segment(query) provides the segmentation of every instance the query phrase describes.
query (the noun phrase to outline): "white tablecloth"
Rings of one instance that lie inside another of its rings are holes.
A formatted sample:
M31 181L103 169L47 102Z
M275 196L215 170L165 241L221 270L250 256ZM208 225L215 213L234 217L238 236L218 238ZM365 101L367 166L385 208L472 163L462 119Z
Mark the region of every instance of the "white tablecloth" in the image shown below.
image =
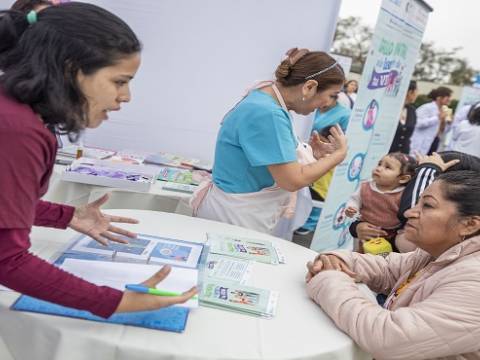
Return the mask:
M138 218L141 222L137 225L128 225L134 231L193 241L204 241L206 231L273 240L286 256L287 264L277 266L255 263L249 285L280 291L276 317L270 320L224 311L202 307L191 311L185 332L181 334L111 324L8 310L18 294L10 292L0 292L0 334L14 359L56 360L97 359L105 360L114 359L128 360L137 359L343 359L370 359L368 355L359 349L351 339L337 328L323 311L307 297L304 287L305 263L315 257L315 252L289 242L235 226L174 214L149 211L129 210L112 210L108 212ZM64 231L51 229L35 228L32 234L33 251L48 259L60 252L74 234L71 230Z

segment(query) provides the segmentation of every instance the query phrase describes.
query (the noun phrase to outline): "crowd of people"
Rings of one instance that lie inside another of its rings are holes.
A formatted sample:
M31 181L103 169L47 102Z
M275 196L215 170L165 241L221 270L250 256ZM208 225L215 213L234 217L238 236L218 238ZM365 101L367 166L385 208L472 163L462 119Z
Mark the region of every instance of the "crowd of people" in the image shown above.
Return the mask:
M470 104L463 118L453 118L449 108L452 92L448 87L438 87L429 94L432 101L417 108L413 106L417 93L417 83L411 80L390 151L378 161L370 180L361 184L348 203L345 213L351 218L350 233L356 239L354 251L334 251L320 254L307 264L306 289L308 294L358 345L377 359L480 359L480 313L477 309L480 295L480 161L480 104ZM73 138L86 128L96 128L124 103L131 100L130 85L141 63L141 41L122 19L96 5L73 2L61 3L19 0L11 9L0 12L0 182L0 284L22 293L65 306L85 310L106 318L114 313L156 309L186 301L196 294L196 287L179 296L163 297L97 286L64 271L30 253L29 234L33 225L64 229L69 227L105 244L109 241L124 242L123 236L134 238L135 234L118 227L114 223L136 223L134 219L106 215L99 209L108 196L76 208L44 201L57 150L56 134L66 134ZM292 48L277 68L274 80L258 83L223 117L217 139L212 181L202 184L192 201L195 216L237 225L271 234L282 215L291 204L296 192L309 186L314 199L325 200L334 169L347 155L346 131L358 88L356 80L346 82L342 67L326 52ZM314 113L315 121L309 141L304 142L296 136L290 111L304 115ZM379 255L369 252L366 243L375 238L383 238L392 249ZM151 288L168 276L170 268L166 266L143 284ZM362 282L378 295L378 305L367 299L358 288L357 282ZM442 140L448 132L452 135L446 152Z

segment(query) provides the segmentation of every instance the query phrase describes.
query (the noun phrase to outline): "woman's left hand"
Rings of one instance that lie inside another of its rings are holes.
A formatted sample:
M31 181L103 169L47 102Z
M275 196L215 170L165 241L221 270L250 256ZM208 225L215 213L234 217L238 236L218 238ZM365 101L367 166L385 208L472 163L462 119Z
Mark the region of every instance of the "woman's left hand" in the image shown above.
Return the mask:
M138 220L125 217L108 215L101 212L100 208L104 203L108 201L109 194L106 194L91 203L76 208L72 219L69 225L69 227L79 232L87 235L106 246L108 245L108 240L121 243L129 243L117 235L121 235L132 238L136 238L136 234L112 225L113 222L138 224Z
M357 274L351 270L345 262L337 256L333 255L319 254L313 262L308 262L307 265L308 272L307 273L305 279L307 283L317 274L322 271L329 270L334 270L341 271L345 273L354 279L356 279Z
M335 149L334 145L327 139L323 137L320 136L317 131L313 131L309 141L309 143L312 148L314 157L318 160L332 153Z

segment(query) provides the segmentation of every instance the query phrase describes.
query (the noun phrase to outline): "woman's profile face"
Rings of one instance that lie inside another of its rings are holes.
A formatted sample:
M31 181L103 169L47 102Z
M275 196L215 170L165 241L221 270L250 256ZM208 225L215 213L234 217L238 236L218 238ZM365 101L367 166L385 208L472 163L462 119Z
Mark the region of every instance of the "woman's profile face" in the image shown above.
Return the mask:
M322 91L313 90L314 92L310 97L301 103L301 108L295 111L300 114L307 115L317 109L327 109L332 107L335 105L338 95L341 90L341 85L332 85L332 86Z
M140 54L137 53L121 59L113 65L101 68L92 74L86 75L79 71L77 77L77 81L81 90L86 98L88 103L88 119L87 128L97 128L103 121L108 119L108 112L120 110L121 103L130 101L130 94L129 83L133 78L139 67L140 63Z
M420 200L416 206L406 211L405 214L408 220L405 226L405 237L420 248L437 257L445 251L462 240L460 233L459 215L457 209L456 204L448 200L444 196L443 185L441 180L434 182L424 191Z

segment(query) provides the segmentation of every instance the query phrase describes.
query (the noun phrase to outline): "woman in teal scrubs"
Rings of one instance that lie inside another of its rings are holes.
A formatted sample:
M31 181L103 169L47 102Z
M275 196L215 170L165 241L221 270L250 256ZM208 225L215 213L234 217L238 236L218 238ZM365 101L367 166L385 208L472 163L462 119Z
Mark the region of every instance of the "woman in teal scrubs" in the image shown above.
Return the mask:
M345 158L347 149L345 136L339 127L333 129L329 138L329 143L320 144L318 138L312 145L317 157L324 156L318 159L308 154L308 148L297 140L289 111L307 115L316 109L331 105L335 100L342 86L344 79L343 71L333 58L323 52L311 52L305 49L292 49L278 67L275 74L277 80L264 83L251 91L224 117L217 139L213 172L213 182L204 187L196 194L193 202L195 214L200 217L235 224L267 233L271 233L291 199L291 193L308 186Z

